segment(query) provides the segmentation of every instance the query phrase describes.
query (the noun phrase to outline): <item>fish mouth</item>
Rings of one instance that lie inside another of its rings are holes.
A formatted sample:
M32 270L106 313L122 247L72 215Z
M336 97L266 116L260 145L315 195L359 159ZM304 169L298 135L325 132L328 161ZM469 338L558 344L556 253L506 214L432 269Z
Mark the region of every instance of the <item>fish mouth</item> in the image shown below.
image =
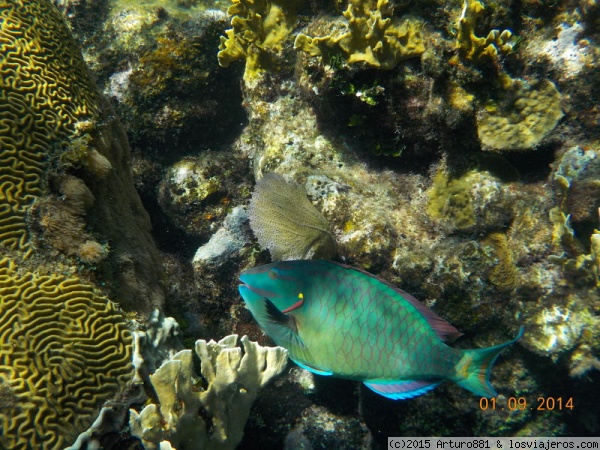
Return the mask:
M237 287L244 287L256 294L267 299L273 298L280 297L280 295L268 290L255 287L247 283L242 280L242 283Z

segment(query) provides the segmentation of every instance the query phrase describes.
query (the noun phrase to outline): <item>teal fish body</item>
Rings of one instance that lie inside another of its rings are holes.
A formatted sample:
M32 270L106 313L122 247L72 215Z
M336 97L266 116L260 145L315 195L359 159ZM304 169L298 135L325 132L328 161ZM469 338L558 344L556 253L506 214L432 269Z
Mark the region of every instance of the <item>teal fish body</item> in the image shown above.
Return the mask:
M460 336L460 332L407 293L371 275L344 265L328 261L299 260L273 263L247 270L240 275L240 293L256 320L275 343L287 349L291 359L302 367L322 375L331 375L364 382L370 389L389 398L398 399L410 398L427 392L443 381L451 380L480 396L491 397L496 395L489 382L491 366L501 350L521 337L522 332L513 340L497 346L483 349L463 350L450 347L444 343Z

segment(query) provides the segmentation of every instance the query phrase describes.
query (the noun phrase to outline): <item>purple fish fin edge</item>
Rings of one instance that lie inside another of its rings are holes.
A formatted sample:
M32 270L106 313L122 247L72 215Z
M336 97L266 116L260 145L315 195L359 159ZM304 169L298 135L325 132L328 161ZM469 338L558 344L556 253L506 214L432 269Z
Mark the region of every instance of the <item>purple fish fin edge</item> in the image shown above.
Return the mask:
M452 325L432 311L426 306L413 296L387 281L364 270L336 262L332 262L330 263L346 269L361 273L369 277L377 280L388 287L393 290L409 303L416 308L419 313L425 318L430 326L439 338L444 342L451 342L464 335Z
M313 368L297 361L291 358L290 359L296 364L300 367L315 374L325 376L329 376L333 375L333 373L328 371L324 371Z
M395 400L400 400L412 398L426 393L432 390L440 384L440 380L408 380L404 381L384 383L364 381L364 385L376 393L385 397Z
M444 342L452 342L459 338L463 334L451 324L439 316L414 297L406 292L392 285L387 284L397 292L408 302L417 309L420 314L425 318L430 326L439 338Z

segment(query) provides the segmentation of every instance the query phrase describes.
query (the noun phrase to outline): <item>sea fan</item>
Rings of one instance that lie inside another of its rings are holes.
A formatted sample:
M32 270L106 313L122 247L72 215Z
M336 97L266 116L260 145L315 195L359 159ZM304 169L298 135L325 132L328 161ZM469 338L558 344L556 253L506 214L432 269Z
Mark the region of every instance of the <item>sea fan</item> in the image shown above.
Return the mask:
M336 253L336 242L323 215L310 203L303 188L295 183L286 181L284 177L275 173L268 173L257 183L250 202L249 215L251 227L261 247L269 249L273 261L297 259L331 259Z

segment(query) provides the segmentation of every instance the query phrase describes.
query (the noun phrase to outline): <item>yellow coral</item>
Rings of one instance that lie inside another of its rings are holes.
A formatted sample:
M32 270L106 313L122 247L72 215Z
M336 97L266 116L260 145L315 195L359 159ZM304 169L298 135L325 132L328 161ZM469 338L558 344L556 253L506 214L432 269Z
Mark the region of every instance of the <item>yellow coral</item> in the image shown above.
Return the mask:
M14 264L8 258L0 258L0 394L15 401L4 402L0 411L0 448L58 450L72 443L78 435L90 426L103 403L119 392L133 375L131 360L131 337L124 315L107 299L96 294L90 286L76 278L57 275L43 276L28 272L17 272Z
M400 23L392 18L383 18L389 13L390 5L389 0L350 0L347 9L343 14L348 22L348 32L337 36L312 37L302 34L298 34L293 47L306 52L313 56L324 55L343 52L349 64L358 63L365 63L371 66L389 70L395 68L400 61L421 55L425 49L421 33L421 26L416 20L405 20Z
M265 69L273 67L273 56L282 50L284 41L296 25L297 19L297 11L303 0L284 1L280 0L232 0L233 4L228 8L228 14L231 18L231 29L226 30L226 37L221 36L221 41L218 54L218 63L223 67L227 67L234 61L242 58L246 59L244 79L249 85L255 82Z
M462 57L468 60L477 62L487 58L495 59L499 53L509 53L513 50L513 45L511 41L512 33L510 30L501 31L496 29L490 31L486 37L479 37L475 35L475 28L478 19L484 11L484 5L478 0L464 0L464 6L458 24L457 42L456 46Z
M26 250L30 247L25 219L29 205L42 193L45 169L49 153L75 129L75 124L85 119L94 118L97 112L97 90L90 77L81 56L60 15L51 2L40 0L0 1L0 46L1 50L0 67L0 242L13 249Z
M477 120L478 135L484 150L501 151L531 149L540 143L555 127L563 115L561 107L561 96L553 83L548 80L537 80L527 83L521 80L513 80L503 76L502 80L505 86L500 99L494 103L490 103L479 112Z

